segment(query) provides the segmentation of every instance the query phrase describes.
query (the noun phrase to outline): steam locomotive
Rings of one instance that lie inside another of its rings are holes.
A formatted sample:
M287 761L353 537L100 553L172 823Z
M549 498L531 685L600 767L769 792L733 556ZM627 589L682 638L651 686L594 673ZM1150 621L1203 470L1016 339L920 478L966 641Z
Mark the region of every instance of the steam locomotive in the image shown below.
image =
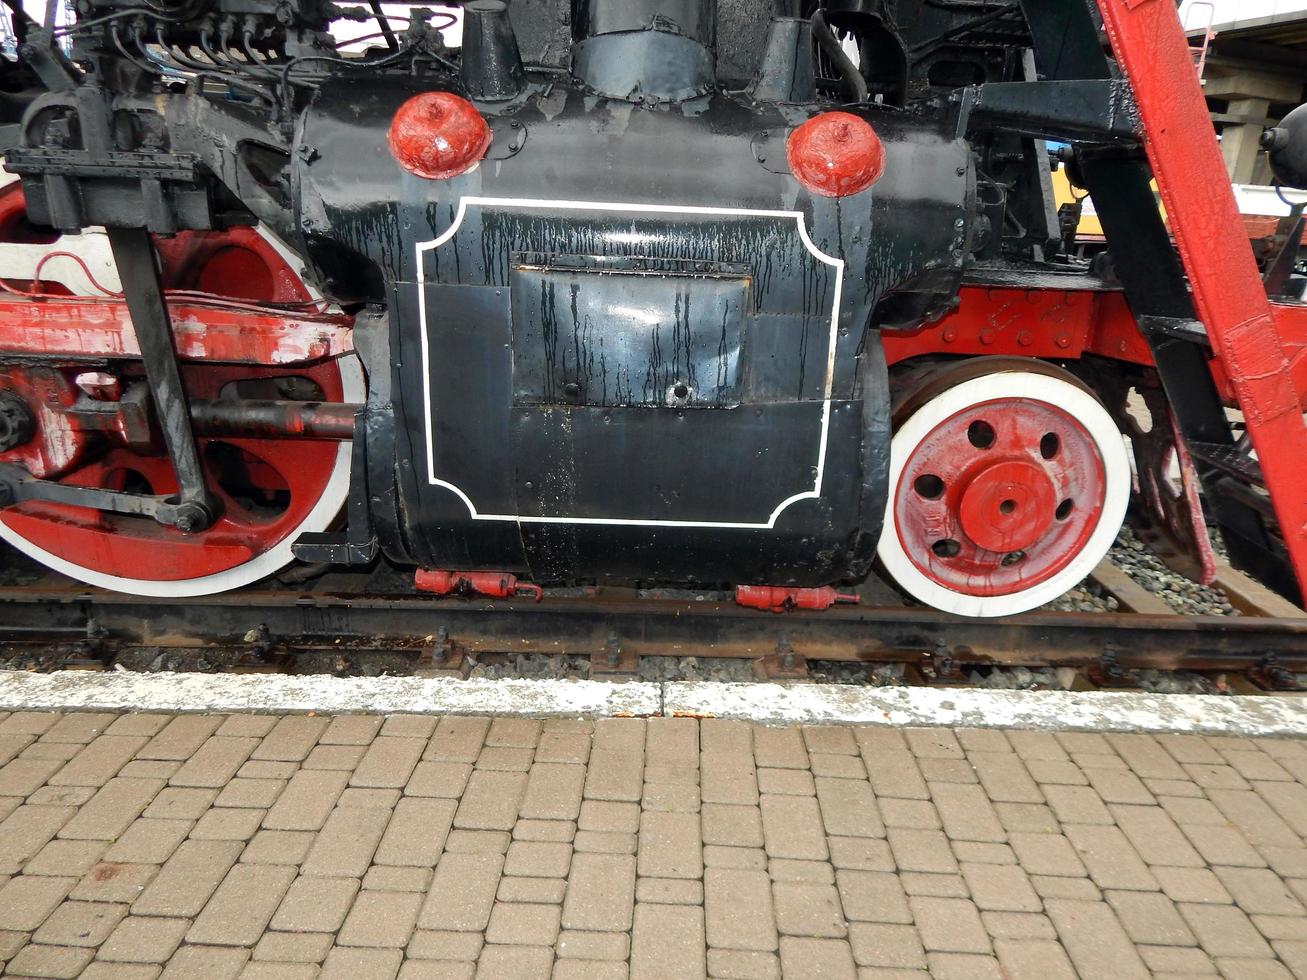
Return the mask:
M1161 220L1138 209L1149 182L1131 89L1104 44L1098 10L1076 0L465 0L458 12L303 0L78 0L73 24L47 29L9 0L19 58L2 66L4 186L0 191L0 537L44 564L94 586L152 596L202 595L252 584L295 563L420 566L444 584L638 584L662 587L775 586L790 595L883 574L914 600L969 617L1015 614L1059 598L1105 558L1131 505L1202 565L1209 557L1204 517L1218 524L1233 558L1293 587L1265 504L1216 489L1244 448L1226 422L1231 388L1185 331L1183 274ZM1090 263L1074 258L1074 215L1056 210L1050 172L1058 164L1095 197L1111 249ZM1295 302L1294 253L1274 289ZM342 23L368 33L343 43Z

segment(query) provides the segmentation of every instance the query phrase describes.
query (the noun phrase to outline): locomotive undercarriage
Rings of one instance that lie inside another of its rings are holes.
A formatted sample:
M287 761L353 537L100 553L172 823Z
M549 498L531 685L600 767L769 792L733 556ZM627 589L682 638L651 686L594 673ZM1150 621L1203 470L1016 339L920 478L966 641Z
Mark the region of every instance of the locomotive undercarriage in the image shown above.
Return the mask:
M418 10L404 32L377 16L385 46L345 59L327 25L374 13L315 4L187 3L175 8L87 0L67 56L55 37L19 17L20 63L4 68L20 112L2 132L7 167L23 179L0 190L0 537L52 567L97 586L149 595L200 595L246 585L290 565L391 563L464 573L489 570L546 585L771 586L799 590L860 581L877 569L918 601L964 616L1000 616L1041 606L1074 586L1107 554L1137 487L1140 514L1211 572L1200 485L1232 558L1288 594L1296 589L1260 491L1229 494L1231 464L1213 462L1213 446L1241 458L1226 416L1232 383L1185 330L1197 322L1176 255L1152 204L1130 90L1100 44L1097 12L1086 6L994 2L982 12L936 4L711 0L468 0L458 49ZM1068 259L1052 199L1046 138L1065 140L1112 236L1114 272ZM1125 408L1130 391L1143 391L1152 416L1146 433Z

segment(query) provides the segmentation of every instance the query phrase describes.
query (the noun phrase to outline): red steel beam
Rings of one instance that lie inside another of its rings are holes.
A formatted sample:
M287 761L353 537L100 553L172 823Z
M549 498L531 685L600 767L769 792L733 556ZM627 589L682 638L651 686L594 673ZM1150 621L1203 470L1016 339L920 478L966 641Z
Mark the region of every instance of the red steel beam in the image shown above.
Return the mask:
M1291 370L1291 354L1263 287L1173 0L1097 0L1112 50L1132 88L1141 119L1144 143L1192 289L1197 311L1244 414L1300 587L1307 594L1307 433L1301 398Z

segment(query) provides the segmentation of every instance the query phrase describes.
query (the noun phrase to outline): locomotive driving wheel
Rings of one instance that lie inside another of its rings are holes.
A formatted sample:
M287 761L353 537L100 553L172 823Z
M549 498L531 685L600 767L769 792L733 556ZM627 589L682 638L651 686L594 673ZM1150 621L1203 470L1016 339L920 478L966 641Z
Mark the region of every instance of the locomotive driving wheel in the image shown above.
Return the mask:
M198 533L187 533L150 518L44 501L26 501L0 511L0 538L39 562L82 582L116 591L155 597L190 597L226 591L261 580L294 561L291 546L301 533L327 530L337 519L348 495L351 443L324 439L197 436L196 443L207 485L221 507L216 522ZM285 247L264 233L244 227L226 232L187 233L157 244L165 286L224 301L306 308L318 305L295 271ZM285 367L189 361L179 365L188 397L216 402L244 399L358 403L365 397L362 369L351 355ZM171 462L155 438L150 446L97 439L94 446L46 477L68 485L167 496L179 489ZM0 365L0 389L29 396L38 430L58 416L58 399L35 397L63 385L66 400L86 391L87 380L123 390L145 384L140 362L111 361L109 375L56 363ZM26 227L13 186L0 194L0 247L33 239L4 233ZM40 243L65 254L79 247L75 236ZM70 293L65 285L53 286L50 303ZM13 454L0 453L0 461L17 462Z
M997 617L1024 613L1056 599L1080 583L1107 554L1123 523L1133 484L1125 442L1113 419L1095 395L1070 374L1043 362L1020 359L981 358L948 364L911 377L897 396L886 526L879 548L880 561L893 580L914 599L947 612L974 617Z

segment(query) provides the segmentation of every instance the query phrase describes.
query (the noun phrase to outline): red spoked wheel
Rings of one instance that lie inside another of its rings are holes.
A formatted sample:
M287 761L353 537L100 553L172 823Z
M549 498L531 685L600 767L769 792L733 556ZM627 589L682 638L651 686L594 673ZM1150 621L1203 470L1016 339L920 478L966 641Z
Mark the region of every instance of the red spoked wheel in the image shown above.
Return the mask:
M1132 483L1125 441L1102 403L1072 376L1043 362L1001 359L978 359L952 364L919 377L898 400L886 528L878 551L882 564L899 586L922 603L962 616L995 617L1018 614L1053 601L1080 583L1108 553L1123 523Z
M88 584L138 595L182 597L211 594L237 588L269 576L295 560L290 547L301 533L327 530L338 517L348 495L351 446L349 442L303 439L197 438L197 442L210 489L222 504L221 517L206 531L189 535L146 518L33 501L0 511L0 538L43 564ZM314 299L300 279L284 246L253 228L177 236L160 247L164 281L173 289L197 290L235 300L272 303L303 303ZM296 367L267 367L195 362L182 364L183 381L191 399L241 398L359 403L365 396L361 367L350 356ZM166 495L178 490L171 463L160 447L142 452L100 437L55 479L67 484ZM24 391L23 365L0 366L0 388ZM115 369L124 385L142 380L141 365L122 361ZM12 207L0 210L0 230L27 227L4 196ZM50 250L77 251L75 235L49 242ZM37 411L38 439L56 417ZM20 451L0 455L0 461L16 461Z

